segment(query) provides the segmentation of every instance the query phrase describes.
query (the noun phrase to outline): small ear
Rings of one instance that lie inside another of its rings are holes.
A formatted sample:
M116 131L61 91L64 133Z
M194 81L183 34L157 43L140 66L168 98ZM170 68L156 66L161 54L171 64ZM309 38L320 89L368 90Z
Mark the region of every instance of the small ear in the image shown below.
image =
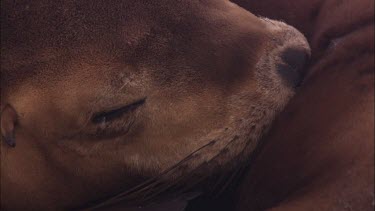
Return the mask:
M14 108L8 104L3 108L3 109L1 112L1 132L2 136L7 144L12 147L15 147L16 144L15 139L15 127L17 123L17 118L18 120L17 114Z

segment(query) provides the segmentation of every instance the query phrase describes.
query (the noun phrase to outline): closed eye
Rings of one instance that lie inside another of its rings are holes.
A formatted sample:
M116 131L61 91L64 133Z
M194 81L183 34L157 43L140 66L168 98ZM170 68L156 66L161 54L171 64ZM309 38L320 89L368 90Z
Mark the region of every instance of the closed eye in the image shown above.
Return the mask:
M113 121L117 119L122 118L124 114L128 113L134 110L145 103L146 98L144 98L140 100L128 105L118 108L111 110L99 112L94 114L91 119L91 122L95 124L99 124L100 123Z

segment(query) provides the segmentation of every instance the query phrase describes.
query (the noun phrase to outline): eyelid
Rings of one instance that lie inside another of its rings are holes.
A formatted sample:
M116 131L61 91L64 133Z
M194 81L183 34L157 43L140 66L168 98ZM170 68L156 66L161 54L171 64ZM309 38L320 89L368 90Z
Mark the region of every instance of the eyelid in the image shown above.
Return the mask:
M122 115L131 111L144 104L146 99L147 98L143 98L143 99L137 101L131 104L125 106L110 110L106 111L98 112L92 115L91 122L95 124L98 124L103 122L103 120L107 121L111 121L121 117Z

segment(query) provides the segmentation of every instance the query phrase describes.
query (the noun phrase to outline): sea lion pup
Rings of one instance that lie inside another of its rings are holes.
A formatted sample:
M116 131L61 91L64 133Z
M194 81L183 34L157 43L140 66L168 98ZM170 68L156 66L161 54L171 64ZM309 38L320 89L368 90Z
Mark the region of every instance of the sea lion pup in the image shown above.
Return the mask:
M60 210L103 206L121 202L127 205L141 205L194 192L213 192L218 193L234 180L254 150L260 138L273 119L293 95L302 75L301 69L309 54L309 47L302 34L284 23L256 17L247 11L226 0L186 1L167 0L107 1L70 0L64 1L4 1L2 3L1 103L2 115L1 189L2 209L9 210L21 209Z

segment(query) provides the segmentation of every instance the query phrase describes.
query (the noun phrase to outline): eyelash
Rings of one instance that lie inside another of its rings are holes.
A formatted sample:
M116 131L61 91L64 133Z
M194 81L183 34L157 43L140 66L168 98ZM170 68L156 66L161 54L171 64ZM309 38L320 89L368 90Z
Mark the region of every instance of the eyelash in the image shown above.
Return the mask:
M134 103L115 109L109 111L99 112L93 115L92 119L91 117L91 122L95 124L100 123L104 120L105 121L111 121L122 117L122 115L131 111L135 109L139 106L144 104L145 100L145 98Z
M94 123L95 130L93 135L97 138L106 138L115 137L121 135L126 134L134 123L136 114L134 112L138 107L144 104L146 99L145 98L131 104L118 108L107 111L99 112L94 114L91 119L91 123Z

